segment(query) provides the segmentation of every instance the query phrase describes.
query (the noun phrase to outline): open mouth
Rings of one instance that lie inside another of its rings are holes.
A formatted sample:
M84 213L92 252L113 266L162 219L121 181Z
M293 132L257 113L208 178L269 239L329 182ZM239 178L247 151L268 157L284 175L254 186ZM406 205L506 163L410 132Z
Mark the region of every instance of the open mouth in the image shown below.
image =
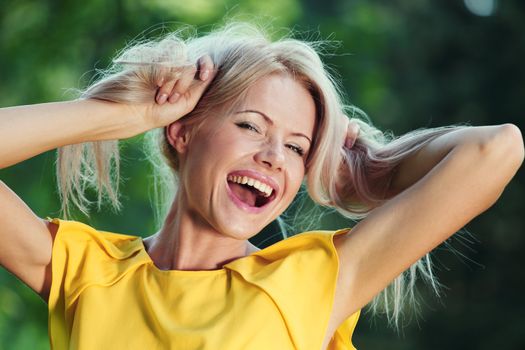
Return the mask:
M239 201L245 205L252 208L261 208L263 207L275 199L275 191L271 187L256 180L241 176L229 175L227 180L229 189L234 197Z

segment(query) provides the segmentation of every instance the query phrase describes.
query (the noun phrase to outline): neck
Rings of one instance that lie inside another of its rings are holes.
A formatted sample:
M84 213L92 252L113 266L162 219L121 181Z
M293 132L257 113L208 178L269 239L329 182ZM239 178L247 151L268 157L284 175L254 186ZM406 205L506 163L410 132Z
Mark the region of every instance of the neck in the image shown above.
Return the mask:
M246 256L259 249L247 240L241 240L227 236L217 231L197 214L189 210L179 194L178 194L172 205L161 229L153 235L144 239L144 243L151 258L157 267L162 270L211 270L220 269L225 264L233 260Z

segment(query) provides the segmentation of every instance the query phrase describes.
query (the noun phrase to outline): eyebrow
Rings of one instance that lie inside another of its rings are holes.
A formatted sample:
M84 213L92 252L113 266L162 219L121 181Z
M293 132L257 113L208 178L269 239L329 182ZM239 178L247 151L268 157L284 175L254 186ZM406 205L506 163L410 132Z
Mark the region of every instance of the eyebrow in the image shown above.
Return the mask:
M243 110L236 113L255 113L261 115L269 125L274 125L273 120L265 114L262 112L255 110ZM300 136L306 138L310 143L311 144L312 143L311 139L304 134L302 133L295 132L291 134L294 136Z

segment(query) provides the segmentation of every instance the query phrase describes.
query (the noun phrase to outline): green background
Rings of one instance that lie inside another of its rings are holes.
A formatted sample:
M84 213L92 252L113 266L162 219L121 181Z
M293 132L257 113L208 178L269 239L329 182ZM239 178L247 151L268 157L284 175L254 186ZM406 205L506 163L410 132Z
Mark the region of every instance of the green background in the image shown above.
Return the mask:
M294 28L302 39L332 39L339 42L324 59L341 76L349 101L366 111L377 127L400 134L416 128L468 122L474 125L491 125L511 122L523 129L525 90L525 2L478 0L452 1L410 1L288 0L208 1L204 0L36 1L0 1L0 107L71 99L69 88L85 86L96 70L106 67L118 50L145 31L153 35L178 27L183 23L202 26L205 30L229 17L273 23L274 28ZM383 317L373 319L365 312L354 334L354 344L360 349L525 349L525 305L522 298L525 279L523 271L524 227L524 175L521 169L496 204L465 226L473 235L469 241L456 239L450 242L459 252L453 253L441 247L434 252L439 278L448 288L442 301L426 295L420 318L407 324L399 334L388 328ZM117 215L106 209L88 219L79 215L75 218L104 230L145 236L154 232L153 214L149 203L150 169L140 150L140 137L127 141L123 150L123 211ZM15 278L3 269L0 273L0 349L48 349L46 304ZM59 205L54 177L55 152L49 152L0 171L0 177L41 217L58 215ZM334 216L323 219L322 227L329 229L352 225ZM270 228L252 240L257 244L272 234ZM495 10L488 16L477 15L475 10L489 9L492 3Z

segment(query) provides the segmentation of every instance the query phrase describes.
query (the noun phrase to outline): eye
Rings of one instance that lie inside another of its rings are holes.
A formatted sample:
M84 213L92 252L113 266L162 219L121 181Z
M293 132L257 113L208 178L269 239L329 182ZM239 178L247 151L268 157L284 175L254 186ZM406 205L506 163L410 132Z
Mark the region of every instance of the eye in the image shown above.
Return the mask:
M251 123L245 122L240 122L235 124L241 128L246 129L260 133L258 129L253 125Z
M300 156L302 157L304 155L304 151L301 147L293 145L289 145L291 144L287 145L288 148L295 152Z

